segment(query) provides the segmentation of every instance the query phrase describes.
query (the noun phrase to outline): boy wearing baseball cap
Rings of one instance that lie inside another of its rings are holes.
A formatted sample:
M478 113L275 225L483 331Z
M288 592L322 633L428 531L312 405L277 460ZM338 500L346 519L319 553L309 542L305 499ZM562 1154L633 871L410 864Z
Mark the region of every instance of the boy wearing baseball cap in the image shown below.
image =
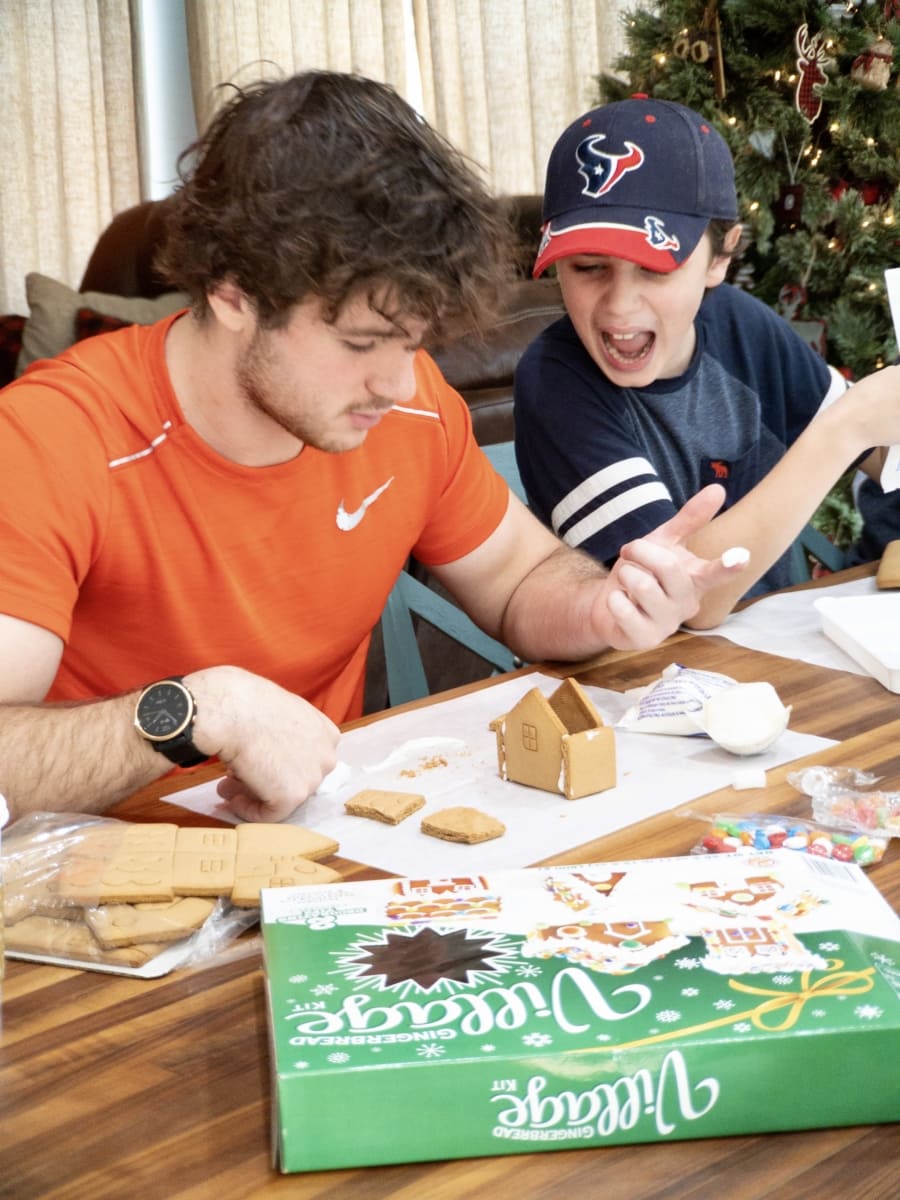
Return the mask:
M723 483L728 496L721 514L689 541L692 552L712 559L735 544L750 549L751 563L741 577L708 594L692 625L708 628L722 620L751 582L754 594L789 584L789 547L834 482L857 459L877 479L883 453L870 448L895 442L900 431L900 368L886 368L851 388L772 309L723 280L740 236L732 157L724 140L700 114L672 102L639 96L592 110L571 124L555 144L547 168L542 235L533 275L555 265L568 314L537 337L520 361L515 380L516 454L531 508L567 542L609 564L623 545L657 527L708 482Z

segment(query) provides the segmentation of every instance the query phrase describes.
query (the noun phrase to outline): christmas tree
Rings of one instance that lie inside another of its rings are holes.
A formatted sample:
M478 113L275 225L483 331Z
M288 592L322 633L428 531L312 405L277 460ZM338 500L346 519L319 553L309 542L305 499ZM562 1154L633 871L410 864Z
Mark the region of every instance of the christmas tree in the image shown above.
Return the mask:
M900 1L825 3L785 0L669 0L646 4L625 15L627 52L614 63L616 73L598 77L601 104L639 92L685 104L703 113L724 136L732 151L745 235L743 247L732 266L731 278L792 321L801 335L849 378L858 378L897 359L898 351L886 293L884 271L900 264ZM851 472L826 500L813 521L841 546L850 542L858 526L849 492Z
M733 154L747 244L735 265L734 280L792 320L833 365L855 379L896 358L898 352L886 296L884 270L900 265L900 80L900 0L880 0L876 3L812 3L801 0L668 0L629 12L625 19L628 51L615 64L617 75L600 76L601 103L639 92L680 102L704 113L726 138Z

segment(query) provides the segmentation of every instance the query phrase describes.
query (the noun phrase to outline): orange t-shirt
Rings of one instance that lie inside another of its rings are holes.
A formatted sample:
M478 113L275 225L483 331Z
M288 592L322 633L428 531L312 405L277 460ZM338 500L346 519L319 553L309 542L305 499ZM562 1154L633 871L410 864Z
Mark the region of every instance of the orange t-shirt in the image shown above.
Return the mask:
M240 665L301 695L338 723L360 714L369 637L398 574L411 551L426 565L453 561L478 547L498 525L507 507L507 488L476 447L467 407L423 351L416 357L417 395L409 404L391 410L356 450L332 455L307 447L292 461L263 468L241 466L217 455L184 420L164 363L164 339L174 316L151 326L136 326L82 342L57 358L38 363L0 394L0 611L48 628L67 643L49 701L114 695L158 678L220 664Z

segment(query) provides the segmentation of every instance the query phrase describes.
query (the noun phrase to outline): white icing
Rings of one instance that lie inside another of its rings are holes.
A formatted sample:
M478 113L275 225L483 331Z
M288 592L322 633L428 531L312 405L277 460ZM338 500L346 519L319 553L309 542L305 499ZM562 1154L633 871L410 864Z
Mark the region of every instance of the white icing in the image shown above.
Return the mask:
M732 780L732 787L736 790L743 790L761 788L766 788L766 773L764 769L744 767L735 771Z
M337 791L348 779L352 773L351 767L346 762L338 761L334 769L324 777L316 790L316 794L325 795Z
M770 748L787 727L791 709L783 705L771 684L762 682L744 684L737 683L710 696L704 704L702 722L706 734L722 748L737 755L751 755L761 753Z
M368 773L372 773L404 763L415 762L442 752L465 750L466 743L463 739L448 737L427 737L411 739L405 742L378 763L363 766L362 770Z

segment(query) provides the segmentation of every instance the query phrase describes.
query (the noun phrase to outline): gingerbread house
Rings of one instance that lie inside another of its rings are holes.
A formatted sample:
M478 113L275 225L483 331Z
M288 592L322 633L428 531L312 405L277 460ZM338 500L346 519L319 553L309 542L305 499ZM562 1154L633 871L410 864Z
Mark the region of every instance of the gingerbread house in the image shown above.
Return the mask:
M509 712L491 722L490 728L496 733L499 771L504 779L561 794L568 800L611 789L616 783L616 764L614 732L605 722L576 680L566 679L554 693L547 697L537 688L530 689Z
M616 974L628 973L664 957L672 951L688 945L689 939L682 934L674 933L667 919L625 920L606 921L589 919L562 925L539 925L530 931L522 950L523 956L538 958L558 957L598 972Z

